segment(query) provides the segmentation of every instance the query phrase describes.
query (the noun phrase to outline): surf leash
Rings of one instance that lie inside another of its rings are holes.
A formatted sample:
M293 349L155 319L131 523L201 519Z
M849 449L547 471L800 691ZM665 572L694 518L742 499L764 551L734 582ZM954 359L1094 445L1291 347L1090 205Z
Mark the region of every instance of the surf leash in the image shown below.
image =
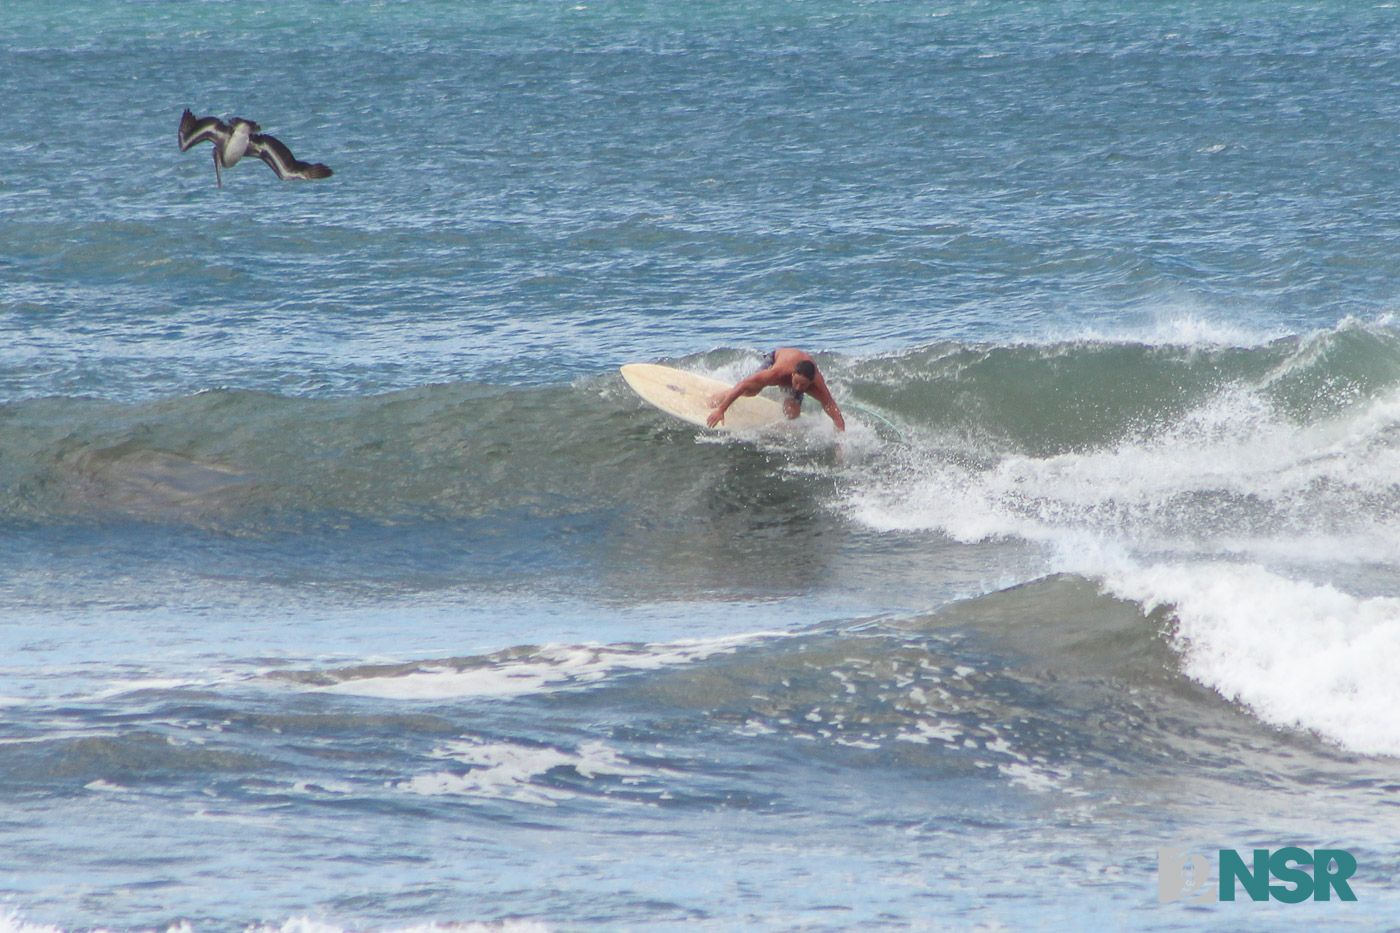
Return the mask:
M847 402L842 407L850 408L872 416L885 424L893 430L900 444L901 443L906 443L902 431L887 418L875 411L853 403Z

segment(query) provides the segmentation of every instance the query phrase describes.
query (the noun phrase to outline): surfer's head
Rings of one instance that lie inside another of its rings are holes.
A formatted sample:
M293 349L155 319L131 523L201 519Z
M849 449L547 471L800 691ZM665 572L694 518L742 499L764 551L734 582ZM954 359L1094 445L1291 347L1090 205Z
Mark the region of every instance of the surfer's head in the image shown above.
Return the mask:
M805 392L814 380L817 372L815 365L811 360L801 360L794 366L792 378L792 387L794 391L800 393Z

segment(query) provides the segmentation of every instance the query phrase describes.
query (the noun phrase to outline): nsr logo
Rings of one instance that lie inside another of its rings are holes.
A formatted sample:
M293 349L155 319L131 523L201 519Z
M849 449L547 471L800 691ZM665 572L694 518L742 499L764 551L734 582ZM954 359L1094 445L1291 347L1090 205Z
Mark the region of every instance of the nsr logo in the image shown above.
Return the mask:
M1310 898L1316 901L1330 901L1333 890L1341 901L1356 901L1348 881L1357 869L1356 859L1346 851L1337 849L1319 849L1312 853L1297 847L1285 847L1271 853L1266 849L1254 849L1251 869L1236 850L1218 850L1219 886L1209 886L1209 868L1205 856L1180 848L1159 848L1158 876L1159 900L1163 904L1185 899L1193 905L1236 900L1236 884L1241 885L1252 901L1267 901L1270 897L1285 903L1299 903ZM1282 883L1270 884L1270 876ZM1312 873L1300 866L1312 866Z

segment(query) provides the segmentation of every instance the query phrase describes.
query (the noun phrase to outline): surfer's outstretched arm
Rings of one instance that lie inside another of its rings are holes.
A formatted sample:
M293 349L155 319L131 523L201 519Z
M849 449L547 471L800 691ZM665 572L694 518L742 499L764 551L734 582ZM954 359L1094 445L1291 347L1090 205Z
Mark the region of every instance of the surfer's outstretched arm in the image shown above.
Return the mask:
M844 432L845 428L844 417L826 385L824 379L818 374L809 387L807 391L812 397L818 401L824 411L831 419L838 431Z
M828 395L826 399L821 402L823 409L833 422L838 432L845 432L845 424L843 416L835 401Z
M765 378L771 370L764 370L742 380L726 393L711 400L713 410L707 418L707 424L713 428L723 421L724 415L728 409L739 397L756 395L767 386L773 384Z

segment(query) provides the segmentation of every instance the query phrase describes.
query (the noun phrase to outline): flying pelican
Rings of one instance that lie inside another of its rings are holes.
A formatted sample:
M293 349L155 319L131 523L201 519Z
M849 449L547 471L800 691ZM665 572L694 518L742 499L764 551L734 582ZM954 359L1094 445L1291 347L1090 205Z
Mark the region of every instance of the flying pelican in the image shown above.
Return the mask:
M222 188L221 167L233 167L244 155L256 156L270 166L280 179L317 179L332 176L332 170L324 164L311 164L296 160L287 146L274 137L262 134L260 124L236 116L227 124L214 117L196 118L188 108L182 115L177 138L182 153L200 142L208 141L213 144L213 155L218 186Z

